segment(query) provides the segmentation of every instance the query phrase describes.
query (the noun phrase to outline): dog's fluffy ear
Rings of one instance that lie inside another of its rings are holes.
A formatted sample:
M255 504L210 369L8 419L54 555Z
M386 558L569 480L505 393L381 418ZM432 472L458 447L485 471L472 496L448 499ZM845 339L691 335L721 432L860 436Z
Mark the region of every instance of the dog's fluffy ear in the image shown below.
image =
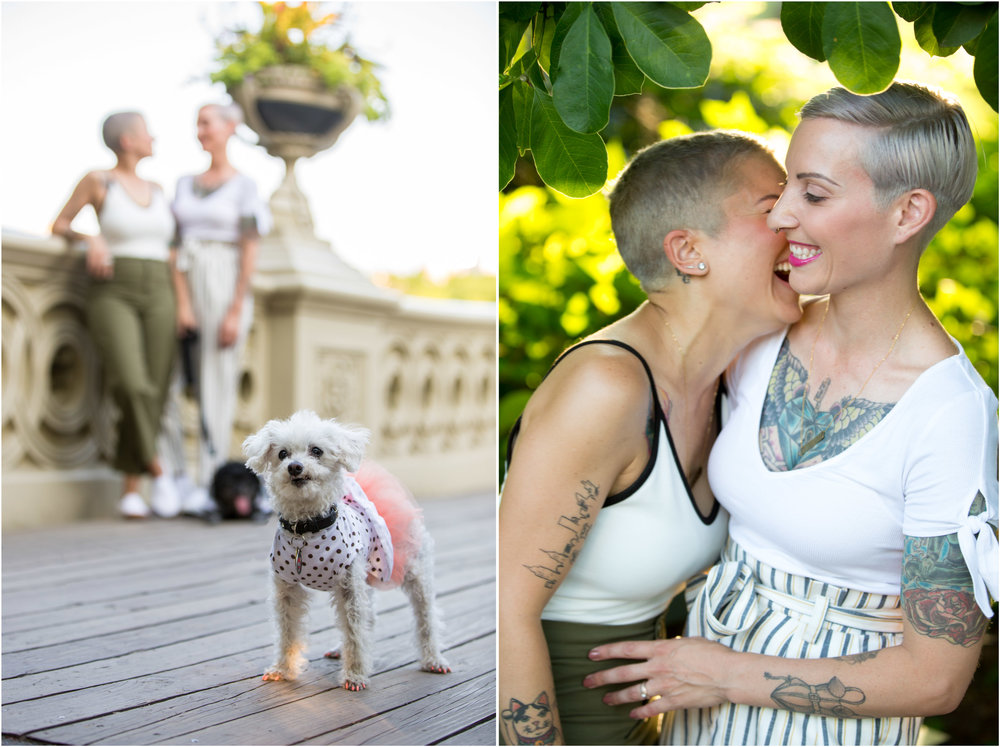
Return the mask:
M263 474L269 470L270 453L274 447L273 440L273 432L274 424L278 421L270 421L256 433L246 438L242 445L243 454L247 457L246 466L258 475Z
M338 458L343 464L345 469L349 472L355 472L359 468L370 438L370 431L360 426L345 425L329 419L326 423L328 430L328 436L335 445Z

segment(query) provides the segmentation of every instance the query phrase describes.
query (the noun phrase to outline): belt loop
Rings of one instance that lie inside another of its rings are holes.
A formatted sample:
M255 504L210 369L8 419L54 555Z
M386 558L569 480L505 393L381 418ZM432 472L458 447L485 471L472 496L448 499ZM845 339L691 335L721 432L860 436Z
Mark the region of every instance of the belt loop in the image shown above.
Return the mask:
M830 599L824 595L820 595L816 599L813 605L812 613L807 622L804 618L802 622L801 636L805 642L814 643L818 635L820 629L825 619L830 603Z

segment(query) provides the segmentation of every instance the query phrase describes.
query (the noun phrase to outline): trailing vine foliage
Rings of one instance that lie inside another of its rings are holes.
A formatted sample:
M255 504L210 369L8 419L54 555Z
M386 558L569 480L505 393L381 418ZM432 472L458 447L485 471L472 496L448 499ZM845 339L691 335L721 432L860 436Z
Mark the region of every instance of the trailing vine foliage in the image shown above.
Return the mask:
M645 85L671 89L699 88L707 82L713 47L705 30L692 13L706 3L570 2L501 2L499 10L499 189L512 181L518 157L530 152L539 177L547 185L571 197L584 197L600 191L608 175L608 155L601 133L607 127L614 97L640 93ZM998 107L997 2L784 2L780 9L781 26L787 41L806 56L827 64L842 86L859 94L875 94L889 86L899 68L901 43L896 16L911 24L920 47L932 56L946 57L963 48L975 58L974 77L978 90L995 112Z

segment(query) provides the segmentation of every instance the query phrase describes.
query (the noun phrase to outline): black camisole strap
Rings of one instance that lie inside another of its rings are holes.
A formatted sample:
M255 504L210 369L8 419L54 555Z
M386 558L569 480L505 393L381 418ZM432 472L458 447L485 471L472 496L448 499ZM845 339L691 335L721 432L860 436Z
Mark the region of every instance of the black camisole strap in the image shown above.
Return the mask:
M649 365L638 351L628 344L618 340L593 339L581 342L567 349L559 356L546 373L544 378L567 356L574 351L585 346L595 344L604 344L616 346L629 352L641 362L648 379L653 406L653 411L650 419L654 424L650 458L642 472L633 483L623 490L606 498L602 507L607 507L625 500L643 485L653 470L658 452L661 424L666 422L657 396L655 382ZM520 429L521 417L519 415L508 436L506 448L506 464L508 469L511 461L513 448Z

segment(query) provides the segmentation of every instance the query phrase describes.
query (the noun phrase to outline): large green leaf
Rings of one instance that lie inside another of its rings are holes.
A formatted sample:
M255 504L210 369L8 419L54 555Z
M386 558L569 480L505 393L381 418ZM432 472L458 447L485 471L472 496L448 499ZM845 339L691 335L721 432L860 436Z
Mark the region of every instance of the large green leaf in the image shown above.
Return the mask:
M514 60L525 31L530 24L530 19L524 20L512 19L501 17L498 21L499 55L499 68L501 73L508 70Z
M914 35L921 48L932 56L947 57L957 51L958 47L945 47L941 45L933 29L935 13L935 8L932 4L914 23Z
M615 87L615 96L630 95L640 93L646 77L632 59L618 30L611 7L611 3L599 2L594 5L595 10L602 22L612 44L612 62L614 67Z
M530 144L537 172L547 185L571 197L584 197L595 193L602 188L607 177L607 149L599 134L584 134L573 131L565 125L557 112L550 96L536 88L534 93L531 125Z
M781 26L789 42L802 53L820 62L826 61L826 57L823 51L822 34L822 24L827 3L821 2L783 2L781 6L780 15Z
M901 44L895 16L886 2L835 2L827 4L823 22L823 48L831 69L838 81L850 91L861 94L872 94L886 89L891 83L899 67Z
M514 117L516 129L516 143L519 154L524 155L530 148L530 135L534 93L532 87L523 81L518 81L512 86L513 92L512 96Z
M978 89L983 97L994 111L998 111L998 87L1000 83L998 79L998 18L996 12L987 23L979 41L973 71L973 75Z
M896 14L900 16L904 20L910 22L916 21L933 4L926 2L893 2L891 5Z
M557 28L557 22L553 14L554 9L550 6L546 9L546 13L535 22L533 48L536 53L540 67L547 72L551 72L551 51L554 35Z
M598 132L608 124L610 108L614 94L615 81L612 63L612 46L607 34L593 9L587 4L567 34L561 46L557 67L558 71L553 83L553 103L566 125L578 132L589 133Z
M499 150L499 189L503 189L513 178L518 154L516 125L513 98L513 87L509 86L499 92L499 124L498 128Z
M703 85L708 76L712 52L711 44L702 26L688 13L668 3L649 3L615 2L612 7L616 23L630 55L640 70L654 82L665 88L691 88Z
M556 67L560 56L563 41L586 6L583 2L572 2L567 4L564 11L555 24L550 44L551 48L550 54L551 64L544 67L554 79L558 74Z
M505 18L522 21L530 21L534 15L541 7L541 2L498 2L498 15L501 20Z
M984 3L977 5L965 5L957 3L943 3L936 3L933 22L934 33L940 45L947 47L957 47L978 37L982 32L987 22L996 11L997 3Z

